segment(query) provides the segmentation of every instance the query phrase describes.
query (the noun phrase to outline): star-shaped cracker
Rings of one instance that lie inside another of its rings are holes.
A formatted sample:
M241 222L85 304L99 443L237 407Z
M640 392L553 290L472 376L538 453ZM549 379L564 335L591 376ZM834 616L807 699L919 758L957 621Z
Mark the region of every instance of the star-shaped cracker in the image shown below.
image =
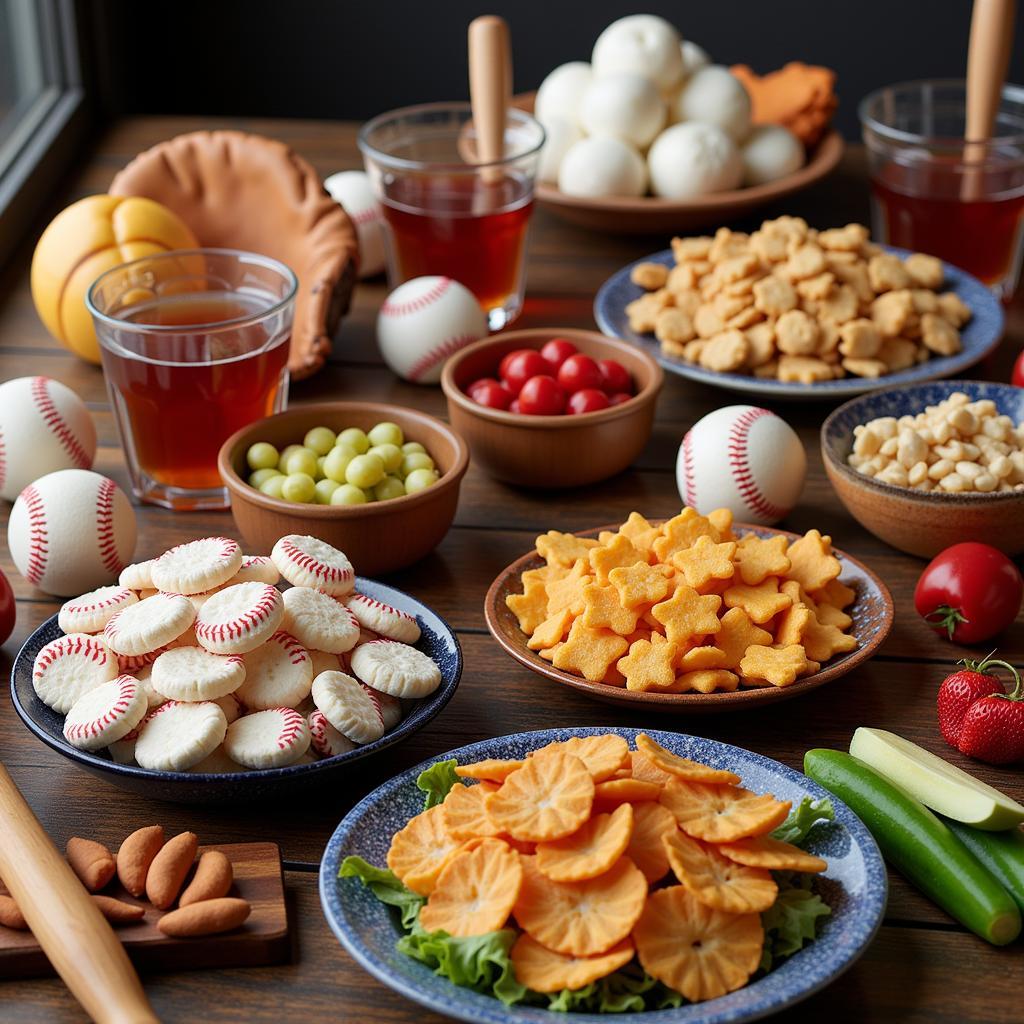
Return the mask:
M772 641L772 634L754 624L743 608L737 607L729 610L721 617L721 630L715 635L714 644L723 654L723 659L717 667L737 669L748 647L755 645L770 645Z
M822 623L814 613L810 613L810 620L801 638L801 642L809 659L820 662L826 662L837 654L852 651L857 647L857 641L853 636L846 634L834 625Z
M639 615L636 609L623 608L619 600L618 592L612 585L587 584L583 591L584 610L582 616L584 625L593 628L607 628L627 638L636 628Z
M608 541L588 551L590 565L599 584L608 584L608 573L615 568L631 566L640 562L647 564L647 556L636 548L628 538L620 534L613 534Z
M552 647L564 638L576 616L571 608L565 608L546 619L536 627L527 643L529 649L537 651Z
M654 633L649 641L639 640L630 646L628 654L617 662L617 667L626 679L627 690L644 692L653 689L662 690L674 683L676 675L674 664L677 652L677 647L660 634Z
M580 558L585 559L590 549L597 546L598 542L592 539L581 538L574 535L552 530L536 538L536 549L549 565L559 565L567 568L572 566Z
M736 585L726 590L723 596L727 608L742 608L754 623L761 624L767 622L779 612L789 607L793 602L790 596L780 592L778 578L769 577L756 587Z
M815 600L819 602L824 601L839 609L844 609L856 599L857 591L843 583L837 578L829 581L823 589L815 594Z
M655 605L651 610L652 616L664 626L666 638L680 649L693 637L715 634L722 628L717 615L722 599L716 595L700 595L692 588L682 583L670 599Z
M792 684L799 676L817 671L820 666L807 658L803 647L799 643L779 648L757 645L748 648L739 666L739 674L745 679L763 680L781 688Z
M719 535L719 541L725 541L735 539L732 532L733 514L731 510L727 508L719 508L709 513L707 517L709 522Z
M653 631L642 626L637 626L639 627L625 638L630 645L640 639L649 640Z
M584 587L593 581L593 577L587 572L590 564L582 557L573 566L567 575L546 585L548 600L545 617L549 617L569 607L577 614L581 614L584 606L582 592Z
M614 568L609 574L609 580L618 592L620 601L623 607L633 608L643 604L652 604L662 600L668 592L669 584L663 568L642 563L637 563L633 566Z
M506 605L518 619L520 628L525 633L531 634L547 616L548 596L545 583L535 578L528 580L524 577L524 592L520 594L510 594L506 596Z
M681 687L680 692L695 690L702 693L710 693L716 690L727 691L733 691L738 688L739 678L735 673L722 669L704 669L682 673L676 680L676 685Z
M551 663L557 651L565 644L562 641L550 648L542 649L537 652L539 657Z
M717 543L719 539L718 532L705 517L698 515L694 509L686 506L679 514L663 524L661 528L661 536L654 541L653 550L661 562L669 562L673 554L691 547L698 537L707 536Z
M822 600L816 600L808 595L796 580L791 580L783 583L780 589L791 597L795 603L799 602L807 606L816 617L819 623L835 627L844 633L852 623L852 619L848 614L824 600L824 596L828 593L828 587L818 592L818 596Z
M812 529L801 538L789 546L787 554L791 562L791 567L787 574L788 578L798 581L807 592L811 593L824 587L832 580L838 577L841 571L841 565L832 553L831 537L822 535L817 529Z
M628 650L627 640L607 629L594 629L584 626L579 618L573 624L567 639L555 651L552 663L557 668L578 674L592 682L601 682L612 664Z
M672 564L682 576L688 586L698 590L704 588L713 580L731 580L735 571L733 560L737 547L736 541L717 543L707 536L700 536L690 548L674 552L671 558Z
M769 576L785 576L792 564L786 553L788 542L786 536L776 535L765 540L751 534L744 537L737 547L735 560L743 583L749 586L756 586Z
M814 614L808 606L799 602L795 602L780 615L775 632L775 643L785 646L801 643L805 634L814 618Z
M630 515L626 522L620 526L619 533L626 537L640 550L648 554L652 552L654 543L661 535L660 527L652 526L646 518L634 511Z
M682 673L726 667L727 655L717 644L717 633L716 635L716 645L702 645L691 648L680 655L677 660L677 667Z

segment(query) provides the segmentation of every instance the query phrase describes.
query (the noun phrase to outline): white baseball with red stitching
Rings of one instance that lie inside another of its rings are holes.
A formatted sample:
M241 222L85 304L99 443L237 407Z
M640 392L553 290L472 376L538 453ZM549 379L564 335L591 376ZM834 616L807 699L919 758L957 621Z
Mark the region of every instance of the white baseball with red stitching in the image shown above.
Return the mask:
M66 469L43 476L23 489L12 509L8 527L8 546L17 569L28 582L46 592L64 597L76 596L114 582L131 558L136 542L136 517L129 500L115 483L102 475L87 470Z
M426 276L407 281L392 292L381 308L377 322L377 336L381 355L392 371L404 379L418 384L435 384L439 382L443 365L451 355L487 334L486 317L475 297L465 286L449 278L436 276Z
M806 455L799 437L785 421L767 409L737 404L718 409L699 420L685 435L678 454L676 467L677 483L683 503L705 515L717 508L730 508L736 521L768 526L785 517L799 501L806 475Z
M364 279L381 273L385 266L385 245L383 211L375 195L369 177L364 171L352 170L334 173L324 181L324 186L333 199L341 205L356 228L359 247L359 278Z
M90 469L96 450L96 430L86 406L74 391L59 382L43 376L15 378L0 385L0 497L12 502L28 484L44 475L64 469Z

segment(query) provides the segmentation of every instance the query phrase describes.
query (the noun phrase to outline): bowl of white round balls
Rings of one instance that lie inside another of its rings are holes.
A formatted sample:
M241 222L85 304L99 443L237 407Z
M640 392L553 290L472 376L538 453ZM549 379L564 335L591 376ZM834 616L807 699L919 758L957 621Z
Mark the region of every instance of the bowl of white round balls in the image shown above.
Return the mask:
M843 153L840 134L830 130L809 153L794 134L781 125L751 123L751 100L743 84L727 67L716 65L700 46L683 38L671 23L655 15L631 15L613 22L597 38L590 62L574 61L560 65L546 76L536 93L519 97L516 104L533 113L546 129L547 140L541 154L535 193L538 200L567 221L602 231L628 233L688 230L745 214L764 203L798 191L832 171Z

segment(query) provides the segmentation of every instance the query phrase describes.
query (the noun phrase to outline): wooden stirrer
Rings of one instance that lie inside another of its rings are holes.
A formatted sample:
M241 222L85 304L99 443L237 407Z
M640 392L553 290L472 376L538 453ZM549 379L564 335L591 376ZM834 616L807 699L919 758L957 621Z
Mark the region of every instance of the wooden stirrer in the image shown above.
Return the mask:
M511 101L511 61L508 25L502 18L492 15L477 17L470 24L468 32L469 75L472 113L476 136L476 158L478 163L489 164L502 160L505 152L504 140L508 109ZM486 184L498 184L504 179L501 167L482 168L481 175Z

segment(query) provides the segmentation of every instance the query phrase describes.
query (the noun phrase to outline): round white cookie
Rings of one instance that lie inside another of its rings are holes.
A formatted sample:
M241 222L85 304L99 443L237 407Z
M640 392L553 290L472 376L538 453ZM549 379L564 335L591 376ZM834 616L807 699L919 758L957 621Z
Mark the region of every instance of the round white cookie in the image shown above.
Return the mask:
M588 62L574 61L556 67L543 80L537 92L534 107L535 116L547 127L548 121L555 118L564 119L574 125L578 124L579 107L583 94L592 80L592 71Z
M132 675L137 679L147 698L148 710L151 711L166 702L168 698L154 689L151 681L152 669L152 664L147 664L132 672L125 673Z
M692 122L672 125L656 138L648 153L648 164L653 194L667 198L683 199L739 187L743 172L742 160L732 139L717 126Z
M224 741L225 752L234 761L248 768L261 769L280 767L295 763L308 751L311 739L308 723L298 711L290 708L276 708L260 711L240 718L229 726Z
M274 546L270 556L274 565L287 581L297 587L313 588L336 597L343 597L353 591L355 575L351 563L344 553L330 545L313 537L298 535L288 535L279 539Z
M123 737L107 746L108 752L115 763L129 765L135 765L135 747L139 733L139 726Z
M313 676L313 662L308 652L296 638L286 631L278 630L267 642L243 656L245 667L245 679L235 696L249 710L261 710L282 707L296 708L309 694Z
M403 716L403 709L400 699L380 691L375 691L379 702L385 732L389 731L399 723Z
M156 559L151 569L151 577L155 586L162 591L188 595L206 592L225 583L239 571L242 559L241 547L233 539L222 537L206 537L174 546Z
M359 278L364 279L379 274L384 270L386 262L384 221L382 208L375 194L369 177L366 172L359 170L348 170L330 175L324 182L324 186L333 199L341 205L354 225L357 233L359 257Z
M357 744L349 739L335 728L321 711L315 710L308 715L308 723L311 735L311 747L322 757L330 757L349 752L356 749Z
M794 173L804 164L805 157L803 143L783 125L767 124L754 127L741 150L744 172L744 185L749 186L764 184Z
M128 675L122 675L84 693L68 711L63 728L63 734L66 740L78 749L95 750L108 746L132 732L145 717L148 707L146 695L136 678Z
M100 588L67 601L62 605L58 615L58 624L65 633L95 633L101 631L113 615L127 606L137 603L138 599L134 592L127 587L116 585Z
M150 559L142 562L129 564L120 573L118 580L119 585L138 591L156 589L152 579L152 568L156 560Z
M361 682L342 672L326 672L314 678L311 692L315 704L335 729L355 743L364 744L372 742L383 736L385 730L379 702L375 693Z
M209 651L219 654L243 654L253 650L268 639L280 626L285 610L279 590L269 584L250 582L228 586L207 600L196 617L195 630L197 642Z
M198 774L226 774L241 773L247 771L244 767L231 759L226 752L223 745L219 745L204 759L191 767L188 772Z
M596 41L591 60L594 74L599 76L626 71L648 76L662 92L670 90L680 82L684 73L679 33L671 23L656 15L636 14L620 18L606 27Z
M216 749L224 739L228 726L224 713L215 702L182 702L169 700L153 711L144 719L136 745L135 758L140 767L163 771L184 771L199 763Z
M676 116L679 121L703 123L719 128L737 143L742 142L750 132L752 107L750 97L742 83L725 66L711 65L696 70L685 83L676 101Z
M576 123L563 117L552 116L542 121L546 137L540 154L536 180L553 185L557 184L561 163L566 153L573 144L583 138L583 133Z
M340 602L324 593L303 587L293 587L283 593L284 615L282 628L296 638L307 650L314 649L336 654L344 653L352 649L358 641L360 629L358 621L352 611Z
M624 141L609 137L586 137L572 144L564 154L559 170L558 183L559 190L571 195L590 197L613 196L639 196L644 193L647 183L647 167L636 149Z
M103 635L109 646L119 655L137 656L151 652L174 641L189 629L196 617L195 610L187 597L174 594L159 593L149 598L127 607L114 615L105 625Z
M239 655L224 656L213 654L200 647L175 647L161 654L154 662L151 669L151 683L154 689L168 699L186 702L198 702L216 699L237 690L246 678L246 666Z
M372 688L396 697L407 698L418 698L431 694L441 683L441 671L434 661L425 654L410 646L395 641L380 639L361 645L351 653L350 662L352 670L358 678Z
M116 678L118 674L118 661L115 654L103 639L82 633L74 633L49 642L38 652L33 665L33 686L36 694L43 703L60 713L67 713L83 694Z
M238 571L228 583L234 584L244 582L260 582L275 585L280 581L281 577L270 556L248 555L243 554L241 565Z
M411 615L392 606L359 593L354 593L346 601L347 607L352 611L362 628L373 632L381 636L409 644L414 644L420 639L421 631L416 619Z
M229 725L240 717L246 711L238 698L234 693L230 693L217 698L213 702L221 708Z
M580 110L580 122L585 133L591 136L610 136L626 142L640 149L647 147L664 127L668 116L667 108L655 84L647 78L632 72L621 72L595 78L583 95Z

